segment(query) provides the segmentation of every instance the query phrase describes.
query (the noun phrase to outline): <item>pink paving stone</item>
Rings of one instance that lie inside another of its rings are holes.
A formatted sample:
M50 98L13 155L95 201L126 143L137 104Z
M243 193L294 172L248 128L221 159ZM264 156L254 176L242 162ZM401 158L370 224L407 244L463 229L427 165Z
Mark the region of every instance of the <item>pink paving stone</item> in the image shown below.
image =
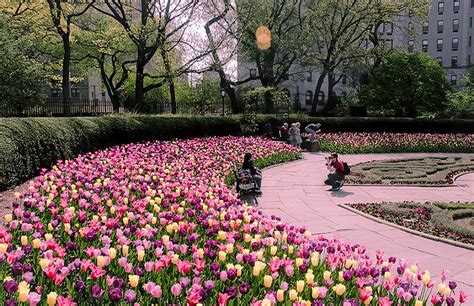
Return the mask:
M445 188L433 187L344 186L340 192L328 192L323 182L327 174L324 164L325 153L304 153L304 160L279 166L264 170L263 189L264 193L259 201L261 210L268 214L280 215L283 219L295 225L306 226L315 234L337 235L354 243L361 243L372 252L378 249L383 250L387 256L394 256L408 259L411 263L419 262L421 269L429 269L434 276L439 275L443 268L449 268L454 279L460 281L460 288L474 293L474 251L413 235L393 227L368 219L342 208L337 204L406 200L429 201L472 201L474 197L474 173L461 176L456 182L459 186ZM351 164L373 160L435 156L464 156L474 158L474 154L424 153L407 153L405 154L376 154L342 155L341 159Z

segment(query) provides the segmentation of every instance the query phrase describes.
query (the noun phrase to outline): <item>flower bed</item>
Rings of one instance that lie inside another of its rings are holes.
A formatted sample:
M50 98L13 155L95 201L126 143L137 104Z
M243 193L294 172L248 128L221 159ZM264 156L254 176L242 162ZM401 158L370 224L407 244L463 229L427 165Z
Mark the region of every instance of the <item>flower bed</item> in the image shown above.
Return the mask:
M472 218L474 215L474 203L425 203L404 202L400 203L386 203L374 204L370 203L364 204L347 204L363 212L382 219L420 232L469 244L474 244L474 232L472 227L462 226L456 223L456 219L467 218Z
M344 153L378 153L401 152L474 152L474 134L422 134L394 133L324 133L319 136L321 140L321 150L326 151Z
M45 170L30 187L28 193L18 195L18 200L13 203L13 214L5 216L7 227L0 227L0 273L3 283L0 292L0 299L8 305L19 303L34 305L39 303L51 305L132 304L148 305L152 304L227 305L270 305L278 303L288 305L354 305L358 303L388 305L421 305L422 301L445 301L454 305L456 282L449 282L445 273L435 295L428 294L435 284L429 273L403 259L386 258L380 251L371 259L363 246L313 235L303 227L293 227L276 216L266 217L254 208L241 204L225 185L223 176L231 170L232 163L241 159L244 152L252 152L256 158L268 157L280 152L297 152L285 144L252 138L225 137L126 145L83 155L69 161L59 163L49 171ZM467 297L461 290L456 300L464 303Z
M453 176L465 172L474 171L474 158L464 157L428 157L426 158L394 159L390 160L369 161L351 166L351 174L346 177L346 182L350 184L359 184L406 185L450 185L454 184Z

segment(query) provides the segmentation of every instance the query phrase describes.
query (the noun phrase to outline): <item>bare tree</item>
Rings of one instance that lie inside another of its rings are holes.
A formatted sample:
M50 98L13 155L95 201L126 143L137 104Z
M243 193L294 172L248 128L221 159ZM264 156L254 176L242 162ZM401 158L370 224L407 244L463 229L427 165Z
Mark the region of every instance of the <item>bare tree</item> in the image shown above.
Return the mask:
M63 51L62 66L62 89L63 107L64 115L68 116L70 113L70 76L71 54L71 26L73 19L82 16L95 2L95 0L91 0L88 4L69 4L59 0L48 0L49 11L54 27L61 38Z

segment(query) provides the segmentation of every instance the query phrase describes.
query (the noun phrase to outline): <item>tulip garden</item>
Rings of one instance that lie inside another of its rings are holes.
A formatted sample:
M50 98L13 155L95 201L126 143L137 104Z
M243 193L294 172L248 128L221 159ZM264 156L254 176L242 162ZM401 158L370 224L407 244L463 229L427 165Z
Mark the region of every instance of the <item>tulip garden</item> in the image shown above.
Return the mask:
M457 288L456 282L450 280L447 271L442 271L440 282L434 283L429 272L416 264L378 252L372 258L362 245L349 243L334 237L316 236L303 227L295 227L276 216L265 216L255 208L240 202L224 182L224 178L231 170L235 162L241 162L244 152L251 152L256 160L270 159L277 154L293 159L300 154L288 145L259 138L214 137L207 138L133 144L114 147L98 152L81 155L74 159L58 163L49 170L44 169L31 184L28 191L17 195L12 214L6 215L4 224L0 226L0 276L3 281L0 298L7 305L169 305L412 305L441 304L452 305L467 302L467 294Z

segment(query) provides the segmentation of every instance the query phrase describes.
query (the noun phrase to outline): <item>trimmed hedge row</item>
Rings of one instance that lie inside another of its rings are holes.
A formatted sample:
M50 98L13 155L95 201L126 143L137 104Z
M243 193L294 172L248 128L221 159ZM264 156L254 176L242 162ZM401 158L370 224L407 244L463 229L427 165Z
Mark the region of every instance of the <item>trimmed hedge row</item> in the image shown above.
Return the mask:
M106 116L102 117L80 118L16 118L0 119L0 190L5 190L32 177L38 173L41 168L49 167L58 160L70 159L78 154L120 144L151 140L167 140L177 138L184 138L210 136L236 135L240 133L240 124L236 118L220 117L179 117L135 116Z
M331 133L332 132L382 132L405 133L474 133L474 120L464 119L439 119L417 118L386 118L364 117L311 117L304 115L297 116L291 115L290 117L282 116L277 117L268 115L260 115L255 117L255 121L261 129L264 129L265 124L270 123L276 128L280 126L285 122L290 124L294 122L300 122L302 131L307 124L321 122L323 132Z

